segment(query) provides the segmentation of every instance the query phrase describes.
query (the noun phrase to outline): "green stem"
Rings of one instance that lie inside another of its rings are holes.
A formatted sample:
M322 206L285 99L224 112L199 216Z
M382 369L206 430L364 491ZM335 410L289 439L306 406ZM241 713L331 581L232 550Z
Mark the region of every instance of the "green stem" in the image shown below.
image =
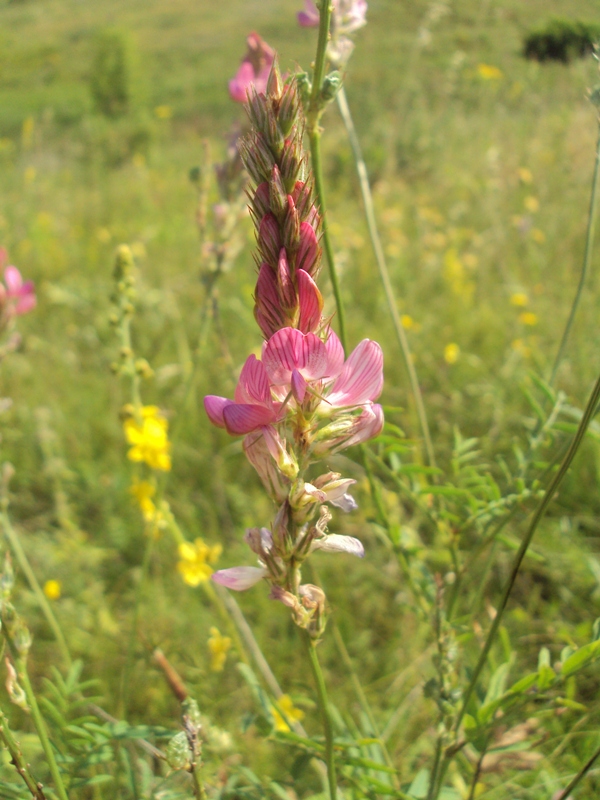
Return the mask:
M435 457L424 403L415 368L412 359L407 337L401 320L393 290L377 225L372 195L366 166L345 92L344 87L341 87L336 98L339 110L344 123L353 153L363 202L367 226L385 296L398 342L407 372L423 438L427 459L430 466L435 466Z
M336 800L337 794L337 783L334 757L332 721L329 706L326 686L316 650L317 644L306 631L302 629L301 634L306 647L317 691L317 697L325 738L325 758L327 769L329 788L330 800Z
M8 720L4 714L0 709L0 742L8 751L11 757L11 762L25 783L34 800L47 800L43 791L42 784L36 782L29 770L29 767L24 758L21 752L19 744L15 739L8 725Z
M68 668L72 666L72 660L67 643L61 628L39 583L32 569L19 537L12 525L6 510L0 512L0 524L19 565L25 576L55 637L60 650L61 656Z
M69 800L60 773L51 744L48 737L45 723L40 712L38 704L30 682L25 661L23 658L16 658L16 667L19 678L24 690L31 713L32 719L48 764L49 769L58 795L61 800Z
M557 796L557 800L566 800L571 792L583 778L591 768L600 755L600 748L598 748L591 757L563 791Z
M314 66L312 88L307 111L307 126L315 184L317 201L322 218L322 241L328 265L329 273L336 305L340 338L343 348L347 349L345 317L338 276L336 271L333 250L327 221L325 195L322 168L320 119L323 112L321 92L325 71L326 53L332 9L331 0L322 0L320 7L320 18L317 50Z
M595 159L591 190L583 264L579 282L577 290L554 363L549 383L554 384L558 368L562 359L583 291L591 260L594 237L597 191L600 168L600 117L599 120Z
M206 800L207 797L206 792L200 778L199 771L199 765L196 763L194 763L190 770L192 777L192 784L193 788L194 796L197 800Z

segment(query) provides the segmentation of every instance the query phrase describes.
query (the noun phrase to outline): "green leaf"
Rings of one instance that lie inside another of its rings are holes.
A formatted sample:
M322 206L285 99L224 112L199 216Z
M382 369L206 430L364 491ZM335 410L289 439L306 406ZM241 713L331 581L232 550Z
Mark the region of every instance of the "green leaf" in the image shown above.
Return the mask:
M426 797L429 788L430 778L430 773L428 769L424 768L417 773L408 790L408 794L419 800Z
M565 677L572 675L588 663L597 655L600 650L600 641L594 641L582 647L567 658L561 667L561 674Z

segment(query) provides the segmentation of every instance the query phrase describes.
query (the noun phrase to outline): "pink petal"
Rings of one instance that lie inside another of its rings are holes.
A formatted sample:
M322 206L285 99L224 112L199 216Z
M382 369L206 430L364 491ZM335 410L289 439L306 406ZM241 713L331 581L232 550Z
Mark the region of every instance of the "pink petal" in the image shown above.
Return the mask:
M15 309L15 313L18 315L22 315L27 313L35 307L37 303L37 299L35 293L28 293L22 295L16 304Z
M268 337L272 336L276 331L283 327L284 319L278 292L277 279L275 273L268 263L263 263L260 268L255 291L255 316L263 334Z
M7 266L4 272L4 278L8 293L9 296L14 296L18 294L22 288L23 282L20 271L14 266Z
M354 350L346 362L339 377L335 382L330 393L326 399L329 404L336 407L359 405L371 400L375 400L381 392L383 387L383 353L378 343L365 338Z
M208 417L212 424L218 427L225 428L225 423L223 415L224 408L228 405L231 405L233 401L223 397L210 395L204 397L204 406Z
M304 334L299 330L291 328L283 328L274 334L265 346L263 353L263 361L272 382L278 386L290 383L292 371L296 369L301 372L305 379L310 380L321 378L326 374L327 366L327 355L324 343L313 333Z
M319 248L316 234L312 226L306 222L302 222L300 226L300 242L296 257L296 269L303 269L311 275L319 254Z
M314 540L310 550L322 550L326 552L345 552L361 558L364 556L364 546L358 539L349 536L334 534L330 534L322 538Z
M212 580L219 584L236 591L243 591L248 589L257 583L268 574L268 570L264 568L241 566L216 571L211 575Z
M384 421L384 416L382 407L378 404L366 405L360 416L356 420L352 430L352 434L343 444L339 449L341 450L354 445L363 443L379 435L383 429Z
M302 403L306 393L306 382L305 380L298 370L293 370L291 377L291 387L294 398L296 399L298 403Z
M299 24L304 27L315 27L319 25L319 11L312 0L305 0L305 10L301 12L298 12L297 17Z
M246 361L242 369L238 383L234 395L235 402L239 404L266 404L271 405L271 396L269 379L264 364L253 355L250 355Z
M263 405L231 403L223 408L223 417L226 429L232 435L243 435L254 431L275 421L276 415L274 410Z
M329 329L328 337L325 344L326 346L328 360L327 373L327 377L332 378L337 378L341 372L344 365L345 355L341 342L333 330Z
M278 261L277 274L277 284L281 299L286 308L290 309L294 307L296 302L296 293L285 248L281 248Z
M306 333L313 332L318 329L321 319L321 315L323 307L323 298L316 284L310 275L302 269L296 271L298 289L299 309L299 314L298 327L302 333ZM343 349L342 351L342 363L343 361Z
M237 102L246 102L248 89L254 84L254 70L251 63L243 60L234 78L230 80L228 85L230 97Z

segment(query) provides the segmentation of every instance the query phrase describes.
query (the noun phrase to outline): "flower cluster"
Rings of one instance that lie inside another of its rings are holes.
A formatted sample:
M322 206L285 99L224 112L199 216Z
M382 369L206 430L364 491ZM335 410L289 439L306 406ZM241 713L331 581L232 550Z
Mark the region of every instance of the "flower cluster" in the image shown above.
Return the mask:
M327 53L330 60L334 66L341 67L347 62L355 45L348 36L365 25L366 21L367 4L366 0L332 0L331 35ZM318 27L320 18L319 11L314 0L305 0L305 9L297 14L299 24L304 27Z
M271 584L271 596L289 607L296 623L318 638L324 626L325 597L320 587L301 583L300 567L311 551L320 550L364 555L362 543L353 537L329 533L330 505L349 512L357 506L348 491L355 481L330 471L318 473L317 461L378 435L383 425L383 411L376 402L383 388L383 357L380 345L365 338L346 359L341 342L323 315L323 300L316 283L321 264L319 238L321 218L313 196L313 186L302 144L304 121L295 79L282 80L275 60L263 92L255 82L249 89L247 109L253 127L239 147L251 180L250 209L256 227L258 273L254 297L256 320L265 338L260 358L250 355L243 366L233 399L210 395L203 400L210 422L235 436L244 436L243 449L277 507L271 527L249 529L244 539L258 558L258 566L244 566L216 571L211 579L234 590L244 590L264 578Z
M136 415L133 406L127 406L124 411L127 415L123 423L124 430L127 441L131 446L127 455L132 462L144 462L152 469L156 470L167 471L171 469L170 443L168 439L168 423L156 406L142 406Z
M24 281L18 268L12 265L4 267L4 284L0 283L0 303L1 327L5 327L11 319L29 312L36 306L37 302L33 281ZM7 250L0 247L0 270L8 260Z
M208 580L214 572L211 566L217 563L223 549L220 544L209 546L200 538L196 538L193 543L182 541L178 548L180 559L177 566L185 582L190 586L195 587Z

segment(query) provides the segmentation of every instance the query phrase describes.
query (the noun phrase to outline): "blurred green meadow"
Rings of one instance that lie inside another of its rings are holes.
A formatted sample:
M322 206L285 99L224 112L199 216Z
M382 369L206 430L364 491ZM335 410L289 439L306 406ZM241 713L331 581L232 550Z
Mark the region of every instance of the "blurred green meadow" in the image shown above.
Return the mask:
M166 534L154 541L144 582L141 565L148 538L130 490L132 472L119 413L130 400L126 384L110 371L120 346L110 322L114 249L126 241L135 257L138 294L132 326L135 355L148 359L156 376L143 384L144 402L161 407L177 433L165 494L186 537L224 545L219 567L248 562L243 529L268 523L271 508L237 441L208 425L202 405L203 394L231 395L244 358L261 344L253 316L254 236L249 217L241 223L242 249L218 285L202 348L206 266L196 226L197 187L187 177L191 168L223 159L231 127L244 121L244 110L229 99L227 86L245 50L245 36L254 29L279 52L283 70L309 69L317 34L295 24L300 0L170 1L0 0L0 244L38 292L38 308L19 322L22 346L2 363L0 395L13 401L0 417L1 457L16 468L10 487L10 514L39 581L59 581L61 595L50 600L74 657L84 659L83 675L98 679L97 693L108 712L133 722L177 728L178 704L151 655L157 646L168 656L210 720L232 732L245 763L280 780L295 760L280 744L269 750L253 725L241 725L255 704L230 655L224 671L210 670L209 628L220 625L201 590L185 584L177 569L177 546ZM536 378L548 379L581 271L598 115L586 93L598 80L597 63L590 57L566 64L525 61L520 51L527 30L552 15L598 21L596 0L463 0L434 4L418 0L369 0L368 25L358 33L345 84L368 166L384 247L426 405L439 466L450 472L456 437L477 437L483 474L502 475L502 464L519 465L545 397ZM436 708L419 689L433 671L427 649L432 638L376 516L363 468L339 456L344 470L358 480L359 512L334 518L335 531L360 537L368 553L362 562L325 554L315 558L335 619L378 718L392 723L388 743L400 772L413 776L429 755ZM599 429L592 432L534 541L508 610L503 647L515 651L521 670L533 670L543 645L556 657L564 645L588 642L600 606ZM384 347L386 418L405 432L405 462L422 463L419 426L367 236L352 154L334 104L324 116L325 179L351 344L370 336ZM564 445L600 367L598 247L557 383L572 408L571 417L541 443L547 453ZM296 633L285 610L258 587L237 598L282 686L314 726L310 676L297 654ZM105 116L95 107L91 84L99 37L110 30L126 44L129 74L126 110L117 117ZM555 788L552 758L570 724L563 714L548 714L536 746L543 774L533 788L503 788L502 770L484 775L482 797L549 797ZM419 508L386 488L381 500L418 557L432 572L448 570L449 556L439 542L430 541ZM471 592L481 607L477 625L487 627L530 507L524 502L508 525L490 570ZM37 685L62 660L28 583L18 571L16 604L35 636L29 663ZM598 684L591 669L571 692L588 710L580 734L563 747L567 768L576 771L599 724ZM334 701L342 717L360 713L348 671L330 639L321 647ZM322 284L327 309L335 309L324 269ZM10 711L16 728L28 730L28 719ZM194 358L197 364L191 395L186 394Z

